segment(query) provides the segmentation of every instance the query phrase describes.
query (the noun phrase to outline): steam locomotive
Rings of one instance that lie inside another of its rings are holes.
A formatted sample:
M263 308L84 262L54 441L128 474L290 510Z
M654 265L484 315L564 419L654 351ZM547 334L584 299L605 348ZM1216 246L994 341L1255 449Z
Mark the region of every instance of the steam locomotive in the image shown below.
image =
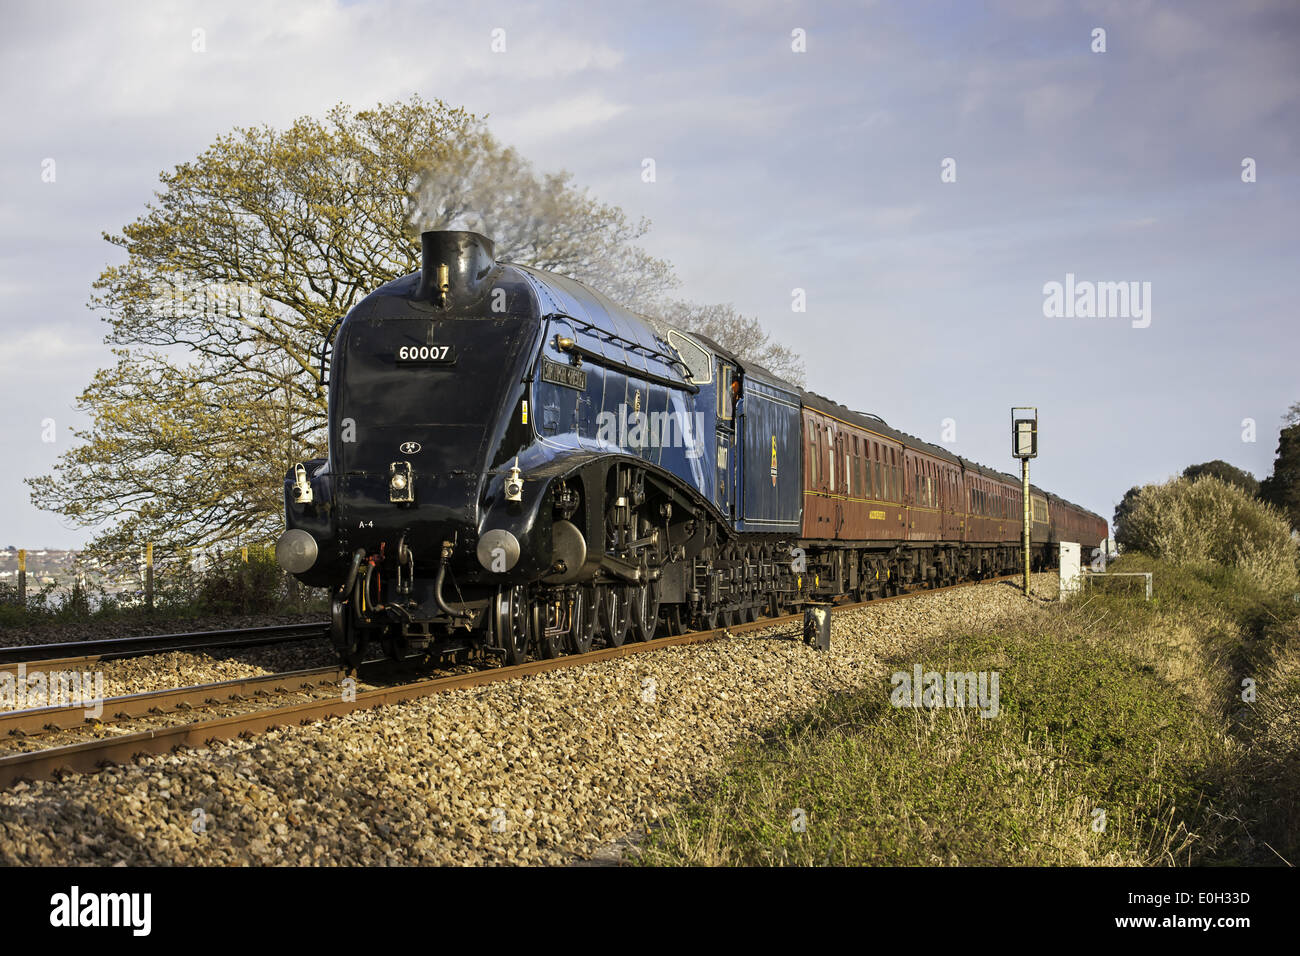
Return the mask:
M355 663L372 641L392 656L491 654L511 663L655 636L749 620L845 595L861 599L1009 571L1017 566L1022 527L1020 482L788 383L704 337L630 312L574 279L495 259L493 242L472 232L426 232L421 236L422 269L377 288L346 315L322 348L321 371L328 388L328 457L292 464L284 482L286 529L276 545L279 564L306 584L332 592L331 638L343 659ZM1051 567L1059 540L1095 549L1106 535L1105 519L1034 487L1031 526L1034 565Z

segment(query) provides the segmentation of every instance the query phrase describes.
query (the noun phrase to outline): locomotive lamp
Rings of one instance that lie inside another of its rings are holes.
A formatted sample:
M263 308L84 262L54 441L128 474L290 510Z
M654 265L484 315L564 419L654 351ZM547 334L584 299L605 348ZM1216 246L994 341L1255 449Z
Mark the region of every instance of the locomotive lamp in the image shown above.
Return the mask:
M390 501L396 503L412 503L414 499L411 463L406 461L390 463Z
M1013 429L1013 456L1020 459L1022 475L1022 513L1023 590L1027 598L1030 593L1031 529L1031 506L1029 472L1029 460L1037 455L1037 407L1016 407L1012 409Z
M310 504L313 500L313 493L306 474L305 466L300 463L294 466L294 482L291 492L294 502L301 504Z
M521 473L516 460L515 464L511 469L508 477L504 485L504 490L505 500L509 502L522 502L522 496L523 485Z

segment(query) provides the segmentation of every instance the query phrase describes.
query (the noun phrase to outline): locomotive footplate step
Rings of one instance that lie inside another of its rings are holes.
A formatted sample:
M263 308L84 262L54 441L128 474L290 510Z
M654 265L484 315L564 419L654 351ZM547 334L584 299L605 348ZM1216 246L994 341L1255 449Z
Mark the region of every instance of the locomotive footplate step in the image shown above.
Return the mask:
M810 605L805 608L803 628L804 642L812 645L817 649L823 651L830 651L831 621L831 604L826 604Z

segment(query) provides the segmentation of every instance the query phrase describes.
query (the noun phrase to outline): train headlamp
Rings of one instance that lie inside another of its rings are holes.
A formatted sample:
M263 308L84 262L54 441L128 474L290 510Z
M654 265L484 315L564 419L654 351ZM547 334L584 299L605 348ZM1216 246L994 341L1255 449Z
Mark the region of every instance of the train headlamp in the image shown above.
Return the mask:
M390 502L399 503L410 503L414 502L411 463L406 461L390 463L390 471L389 492Z

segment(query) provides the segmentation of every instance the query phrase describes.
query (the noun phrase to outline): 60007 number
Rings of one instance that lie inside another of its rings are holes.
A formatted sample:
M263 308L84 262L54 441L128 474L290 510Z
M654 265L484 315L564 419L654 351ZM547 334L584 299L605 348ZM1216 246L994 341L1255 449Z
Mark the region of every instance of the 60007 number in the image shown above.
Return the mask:
M396 356L397 362L408 362L432 364L449 364L455 361L455 349L451 346L425 345L427 346L405 346L398 349Z

